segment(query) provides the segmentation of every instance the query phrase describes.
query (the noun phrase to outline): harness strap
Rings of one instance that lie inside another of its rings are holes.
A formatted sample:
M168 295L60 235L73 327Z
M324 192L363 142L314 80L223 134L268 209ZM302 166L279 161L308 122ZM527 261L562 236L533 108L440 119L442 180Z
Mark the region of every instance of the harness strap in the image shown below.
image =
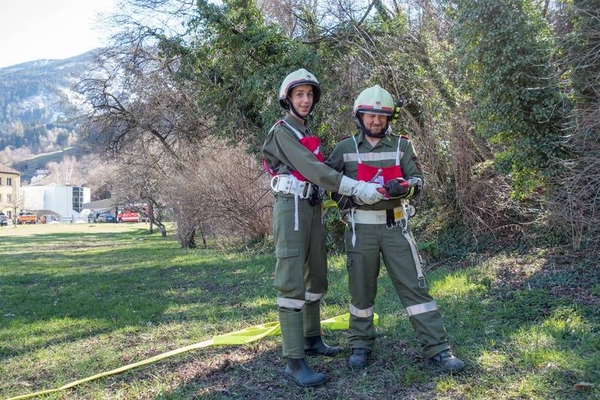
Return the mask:
M275 192L285 194L291 194L298 195L302 199L308 199L312 196L314 192L318 191L317 187L309 181L302 181L291 175L283 174L281 175L276 175L271 178L271 189Z
M279 120L269 129L268 134L270 134L278 125L282 124L284 125L297 136L297 137L300 141L304 137L301 132L286 121L284 120ZM274 176L276 175L274 170L270 167L266 159L263 158L262 163L263 168L270 174L268 175Z
M297 193L294 193L294 231L298 231L299 229L299 214L298 209L299 201L299 197Z
M400 141L401 143L402 138L399 138L398 140L396 152L395 165L399 166L400 164L400 149L399 151L400 145ZM356 156L357 154L357 160L358 164L362 164L362 159L361 161L360 153L358 148L358 144L356 140L355 135L353 135L352 138L354 142L355 146Z
M405 238L409 244L410 249L413 260L414 260L418 283L420 288L425 289L427 285L422 268L422 260L420 255L418 252L416 242L413 235L408 229L408 224L409 216L405 209L405 214L400 222L401 224L402 234Z
M284 120L280 120L282 124L283 124L289 129L297 136L299 140L303 138L304 136L301 132L286 121Z
M353 134L352 138L354 142L355 146L355 148L357 156L357 160L358 164L362 164L362 160L361 160L359 151L357 142L354 135Z
M355 247L356 241L355 221L354 217L356 212L356 208L352 208L351 210L350 208L350 219L352 231L352 246Z
M372 225L387 224L387 218L388 211L393 212L393 219L396 221L400 220L404 215L403 207L397 207L391 210L363 210L355 208L350 210L349 214L346 215L346 220L351 223L350 219L353 218L355 224L370 224Z
M274 175L271 180L271 187L274 192L285 194L293 194L294 200L294 231L299 231L299 214L298 209L299 203L299 199L309 199L318 189L315 185L307 181L302 181L291 175Z
M395 223L394 209L389 209L387 210L386 211L386 225L389 227L393 227Z

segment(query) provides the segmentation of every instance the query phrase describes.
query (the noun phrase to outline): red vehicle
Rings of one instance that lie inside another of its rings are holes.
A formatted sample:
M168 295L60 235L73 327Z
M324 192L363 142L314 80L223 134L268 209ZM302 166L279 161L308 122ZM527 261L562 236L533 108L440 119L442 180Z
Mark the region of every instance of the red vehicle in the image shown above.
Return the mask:
M121 223L126 222L142 222L142 218L139 213L127 210L124 211L117 214L117 222Z

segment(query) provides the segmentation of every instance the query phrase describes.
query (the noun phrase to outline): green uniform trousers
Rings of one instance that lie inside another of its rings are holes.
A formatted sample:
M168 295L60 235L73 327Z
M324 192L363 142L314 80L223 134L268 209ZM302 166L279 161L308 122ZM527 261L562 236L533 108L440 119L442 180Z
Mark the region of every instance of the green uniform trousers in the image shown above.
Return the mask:
M282 336L282 348L284 357L297 359L304 358L304 337L319 336L321 331L320 322L320 300L327 290L327 269L325 231L322 221L320 203L313 206L306 200L298 199L298 230L294 230L295 202L293 197L280 195L276 195L273 213L273 220L276 258L275 287L278 292L277 300Z
M375 328L373 322L374 307L377 290L377 281L380 270L381 255L400 301L408 312L410 321L426 356L432 357L441 351L450 348L442 317L433 298L429 295L428 288L419 286L415 263L408 240L403 236L401 227L388 228L385 224L355 224L356 244L353 248L351 240L352 230L350 226L345 233L345 245L347 257L347 266L351 299L351 309L349 342L352 348L362 348L373 350L375 339ZM420 286L426 286L423 279Z

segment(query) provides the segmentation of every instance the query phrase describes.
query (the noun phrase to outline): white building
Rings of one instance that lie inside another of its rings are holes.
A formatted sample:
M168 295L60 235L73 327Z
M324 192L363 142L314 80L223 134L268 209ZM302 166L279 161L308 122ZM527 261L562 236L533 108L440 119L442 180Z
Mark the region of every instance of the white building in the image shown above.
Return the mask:
M62 222L72 222L87 216L81 215L84 203L89 203L91 198L91 189L86 187L72 186L46 185L48 186L27 186L21 188L21 196L23 203L22 209L34 212L41 212L45 210L51 211L59 215Z

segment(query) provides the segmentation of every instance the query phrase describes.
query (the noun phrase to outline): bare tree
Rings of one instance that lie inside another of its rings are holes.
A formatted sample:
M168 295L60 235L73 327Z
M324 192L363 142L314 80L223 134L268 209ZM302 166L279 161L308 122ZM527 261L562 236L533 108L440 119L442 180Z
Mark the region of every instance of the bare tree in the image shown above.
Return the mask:
M178 225L178 238L185 247L188 242L192 248L195 244L195 228L201 234L202 244L206 245L208 237L234 238L238 241L264 240L271 231L271 203L269 177L257 162L255 157L247 153L243 146L235 148L217 140L212 140L204 147L198 150L197 158L188 162L186 170L170 181L168 193L168 203L174 206Z
M52 183L62 185L82 185L85 181L80 163L75 156L65 155L60 163L52 162L48 163L46 167L49 173L39 182L43 184L48 184Z
M160 60L155 51L137 48L130 49L112 48L100 54L97 60L97 68L92 75L81 82L78 88L86 98L91 110L87 131L91 134L89 141L107 151L110 157L116 158L120 155L136 151L131 149L140 140L147 142L154 142L160 146L161 157L180 161L190 143L195 143L208 135L209 129L207 117L202 115L195 107L194 94L196 89L190 84L175 82L172 69L173 60L168 61Z
M169 13L159 13L150 20L123 15L118 23L129 28L115 36L116 44L99 55L98 68L80 85L90 107L89 139L115 160L144 157L147 164L157 163L173 183L164 193L175 213L182 244L194 242L195 227L211 233L223 229L251 236L265 230L257 213L264 208L258 201L238 203L239 199L227 197L225 204L211 196L215 191L225 197L227 190L237 192L241 184L220 188L220 182L236 182L237 176L225 176L225 171L208 167L215 155L204 153L204 149L212 147L225 156L229 151L206 139L214 137L256 150L278 111L275 91L286 71L309 64L323 85L323 95L313 125L323 139L326 152L342 137L353 134L356 128L351 115L353 101L362 89L378 83L405 102L404 110L394 127L395 133L411 135L422 160L428 188L422 201L444 209L479 229L494 229L509 222L506 202L480 202L479 193L493 195L491 189L502 191L506 182L487 181L483 187L473 184L480 176L476 174L490 157L489 145L475 136L467 117L471 106L454 81L457 61L453 57L448 21L444 17L442 0L357 0L328 2L316 0L266 0L258 2L266 19L260 21L250 9L252 2L230 2L220 5L204 1L196 1L131 0L126 3L147 11L181 9L186 22L178 32L167 32L169 25L156 22L169 20ZM234 210L241 214L256 216L252 220L238 221ZM484 223L491 215L503 215L489 224ZM248 199L255 196L245 193L237 197Z
M112 23L121 27L114 36L114 45L100 52L97 57L95 66L77 87L85 98L88 111L86 129L88 146L102 152L105 159L111 160L118 165L117 173L113 178L112 187L113 195L121 202L146 202L149 208L150 232L153 225L158 226L164 236L166 231L162 220L164 187L170 178L186 170L185 161L194 156L193 150L210 133L209 118L196 107L195 96L199 88L192 82L178 80L175 73L178 66L178 59L162 57L158 45L165 32L174 26L168 18L177 19L194 3L187 1L122 1L122 13L113 16Z
M573 156L566 160L558 160L564 168L565 173L558 178L553 190L550 194L549 206L554 216L558 217L558 226L569 228L573 249L588 249L594 254L600 246L600 143L598 134L600 127L600 13L595 2L573 2L568 10L568 18L571 22L568 26L575 26L577 30L566 34L564 68L571 73L570 85L573 89L571 95L574 101L574 108L570 122L566 129L569 134L568 146Z
M202 83L193 79L181 79L180 62L177 57L166 58L159 45L147 46L147 41L157 40L157 34L136 24L140 28L115 37L119 45L108 49L99 54L96 69L78 86L89 104L88 143L105 152L105 156L119 164L112 185L113 196L124 202L144 201L156 210L172 209L178 226L178 236L183 247L194 247L196 231L200 232L204 242L208 233L245 238L265 237L270 229L269 211L263 200L267 192L264 173L253 156L246 153L243 147L229 149L222 142L206 139L215 134L212 122L214 116L201 107ZM164 226L157 220L157 225L164 234ZM134 2L148 5L153 2ZM234 168L223 166L237 164Z
M119 162L113 181L113 187L112 196L120 205L127 206L147 218L149 223L149 233L152 234L154 225L158 228L162 236L166 236L167 231L163 221L167 207L164 200L167 183L169 178L168 173L161 169L159 165L150 161L146 158L136 157L127 158L127 160L123 159Z

